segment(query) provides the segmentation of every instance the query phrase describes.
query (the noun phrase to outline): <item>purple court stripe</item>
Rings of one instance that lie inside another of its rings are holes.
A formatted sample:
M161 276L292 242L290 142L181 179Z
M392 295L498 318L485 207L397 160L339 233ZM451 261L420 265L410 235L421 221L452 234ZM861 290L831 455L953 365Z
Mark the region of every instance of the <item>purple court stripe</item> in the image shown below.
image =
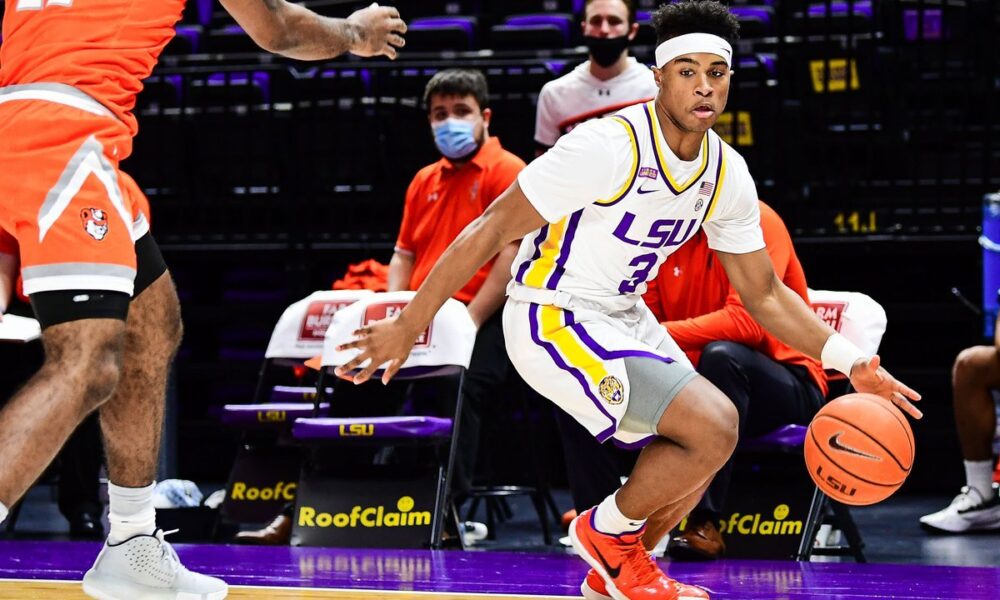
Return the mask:
M654 149L654 154L665 184L674 195L678 195L690 188L699 180L703 177L708 168L708 161L706 156L705 163L700 173L692 179L690 184L680 190L675 189L671 184L667 175L667 171L664 162L662 161L658 151L656 151L657 145L656 131L653 126L650 105L646 104L644 110L650 132L651 142Z
M633 147L636 157L636 167L632 174L628 187L618 196L611 201L598 203L599 206L611 206L616 204L627 196L634 186L637 180L638 173L641 167L641 157L640 148L638 141L637 131L631 121L627 118L617 113L615 117L620 119L626 123L631 131L634 142Z
M556 264L556 268L546 284L546 288L555 290L565 270L565 265L568 258L576 231L584 209L581 209L572 214L569 221L559 257Z
M706 207L699 227L704 224L705 220L711 211L714 204L720 194L721 188L721 184L720 180L722 167L724 158L723 154L724 150L721 138L719 139L718 162L715 178L715 186L710 200L707 207Z
M541 330L537 314L541 307L533 303L528 309L532 340L538 345L545 349L558 367L568 372L579 382L587 396L598 409L612 422L611 426L595 436L598 441L602 443L612 436L617 428L617 421L605 409L597 398L593 395L585 378L579 370L569 366L551 343L542 340L540 334Z
M603 360L610 360L634 357L651 358L669 364L675 363L674 359L651 352L640 350L628 350L610 351L604 348L591 337L582 324L576 322L575 317L571 311L567 310L563 310L567 325L571 327L585 345Z
M539 258L541 253L540 248L541 244L547 236L549 226L545 225L540 230L534 241L534 252L530 259L526 260L519 268L516 278L516 281L523 284L523 278L531 263Z

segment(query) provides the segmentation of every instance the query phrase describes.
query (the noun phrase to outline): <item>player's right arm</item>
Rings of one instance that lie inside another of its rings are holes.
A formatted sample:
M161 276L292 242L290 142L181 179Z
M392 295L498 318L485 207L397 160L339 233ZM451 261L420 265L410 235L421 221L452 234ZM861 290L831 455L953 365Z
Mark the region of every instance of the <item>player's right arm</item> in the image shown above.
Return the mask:
M370 364L354 377L353 381L359 384L368 380L376 369L385 362L389 363L382 377L383 384L388 382L406 360L417 336L426 328L442 305L468 282L482 265L499 253L508 244L547 224L516 182L478 218L467 226L452 243L437 262L413 299L399 316L374 323L353 332L357 339L342 345L338 349L358 348L360 352L357 357L336 370L337 375L342 377L368 360Z
M396 51L405 44L404 35L407 28L394 7L382 7L375 4L355 12L345 19L324 17L304 7L282 0L220 0L223 6L258 45L268 51L299 60L323 60L336 57L347 52L364 57L384 55L394 60Z

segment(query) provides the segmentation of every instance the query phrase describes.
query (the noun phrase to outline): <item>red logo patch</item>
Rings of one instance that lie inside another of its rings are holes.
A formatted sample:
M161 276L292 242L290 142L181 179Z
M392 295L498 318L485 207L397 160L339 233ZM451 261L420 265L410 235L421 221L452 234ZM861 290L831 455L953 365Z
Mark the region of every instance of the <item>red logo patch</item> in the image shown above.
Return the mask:
M362 320L362 327L375 322L398 315L409 302L384 302L386 303L372 304L367 307ZM432 324L417 337L414 347L426 347L430 345Z
M299 340L304 341L320 341L324 340L326 332L333 319L334 315L340 310L357 301L352 299L340 301L314 301L308 307L300 329Z
M839 332L841 328L843 313L848 306L848 302L817 302L812 305L814 310L819 318L834 329Z

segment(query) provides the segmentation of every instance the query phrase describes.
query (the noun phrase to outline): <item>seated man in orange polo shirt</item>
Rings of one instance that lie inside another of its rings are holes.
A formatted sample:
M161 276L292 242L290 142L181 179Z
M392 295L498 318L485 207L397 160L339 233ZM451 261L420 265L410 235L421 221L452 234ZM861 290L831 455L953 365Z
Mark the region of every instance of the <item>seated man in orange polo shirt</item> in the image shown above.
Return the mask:
M673 338L697 367L697 371L725 393L739 410L739 438L759 436L785 424L807 424L823 402L829 388L820 362L783 344L757 324L746 310L701 232L669 257L660 270L658 277L650 283L644 300L659 320L665 324ZM724 553L725 545L717 525L723 511L732 473L731 458L719 472L690 516L684 534L670 540L667 551L674 559L713 559ZM772 208L760 202L761 225L765 242L777 276L790 288L808 302L806 279L785 225Z
M492 112L488 105L488 87L484 75L477 70L449 69L437 73L427 84L424 96L431 132L442 158L420 170L407 190L403 217L395 250L389 266L388 291L417 290L448 245L505 190L512 184L525 164L523 160L503 149L498 138L488 133ZM475 461L483 399L506 381L512 367L506 353L499 309L503 304L517 245L512 243L482 268L454 297L467 305L472 319L479 328L470 366L464 379L460 450L455 482L457 490L468 490Z

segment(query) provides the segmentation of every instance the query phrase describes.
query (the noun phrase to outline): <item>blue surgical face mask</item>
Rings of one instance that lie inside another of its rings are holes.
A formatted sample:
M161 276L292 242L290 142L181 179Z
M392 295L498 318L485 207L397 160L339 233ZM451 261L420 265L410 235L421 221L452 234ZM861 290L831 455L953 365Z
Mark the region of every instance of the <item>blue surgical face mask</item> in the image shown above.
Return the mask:
M459 119L449 118L444 121L433 126L435 143L441 154L450 159L460 159L468 156L477 151L479 145L475 138L474 131L474 123Z

